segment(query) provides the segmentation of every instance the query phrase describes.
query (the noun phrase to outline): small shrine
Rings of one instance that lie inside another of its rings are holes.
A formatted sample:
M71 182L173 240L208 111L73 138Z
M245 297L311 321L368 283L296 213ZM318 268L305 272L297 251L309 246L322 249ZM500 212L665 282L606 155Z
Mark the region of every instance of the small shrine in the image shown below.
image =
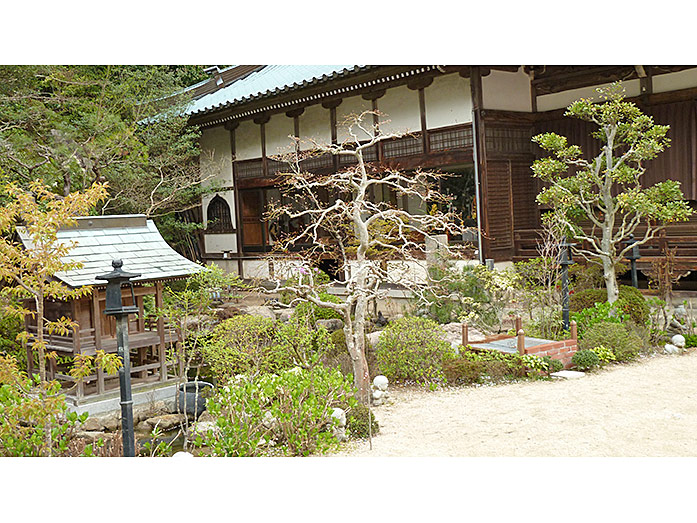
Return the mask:
M95 374L76 382L67 372L76 354L95 355L98 349L112 354L117 351L115 319L104 314L106 282L95 277L110 271L114 259L121 259L125 269L141 275L133 280L134 292L129 288L122 288L123 304L137 307L138 312L129 316L128 325L132 384L135 392L138 386L169 381L173 376L175 360L167 357L167 351L181 342L178 332L161 318L153 319L146 317L146 308L154 309L163 306L163 286L165 282L184 278L200 270L201 266L180 255L167 244L152 221L144 215L82 216L73 227L59 230L57 239L64 243L72 242L74 246L63 260L82 262L82 268L54 274L56 278L72 289L91 285L91 295L70 301L46 300L45 317L50 320L69 316L78 326L68 337L45 331L46 353L55 352L58 356L50 360L48 377L65 383L68 396L77 406L83 398L119 391L118 374L108 375L99 368ZM31 247L32 239L21 226L16 229L25 247ZM36 320L29 315L25 318L25 328L31 333L37 333ZM28 352L29 372L33 372L33 356Z

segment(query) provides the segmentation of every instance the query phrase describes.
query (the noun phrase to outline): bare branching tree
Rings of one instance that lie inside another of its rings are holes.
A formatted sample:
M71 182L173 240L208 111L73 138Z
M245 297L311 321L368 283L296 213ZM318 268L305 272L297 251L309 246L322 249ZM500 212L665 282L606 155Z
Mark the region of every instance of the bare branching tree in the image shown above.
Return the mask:
M380 165L366 164L365 153L380 142L401 138L404 134L384 133L377 127L366 123L375 113L365 112L347 119L348 138L340 144L322 144L310 140L309 148L298 142L291 153L277 159L288 162L290 171L281 175L284 180L283 200L271 209L267 217L270 222L287 224L287 232L279 234L275 246L276 266L294 266L296 277L282 280L288 273L276 272L276 286L264 291L268 293L291 291L300 300L338 311L343 317L346 342L352 363L359 400L367 404L370 390L370 378L365 353L365 332L370 303L386 296L385 283L397 283L416 294L423 294L429 278L426 268L426 250L437 251L446 256L456 256L461 249L448 243L448 235L461 237L465 229L456 213L438 210L447 208L449 198L439 192L439 180L447 174L419 170L407 173ZM312 268L322 259L334 259L339 273L344 275L347 297L343 303L335 303L321 298L322 286L318 285ZM340 164L349 164L342 170L328 174L316 174L306 171L303 166L307 159L327 154L340 157ZM395 200L408 198L425 203L428 213L416 214L394 204ZM373 195L391 193L394 197L376 199Z

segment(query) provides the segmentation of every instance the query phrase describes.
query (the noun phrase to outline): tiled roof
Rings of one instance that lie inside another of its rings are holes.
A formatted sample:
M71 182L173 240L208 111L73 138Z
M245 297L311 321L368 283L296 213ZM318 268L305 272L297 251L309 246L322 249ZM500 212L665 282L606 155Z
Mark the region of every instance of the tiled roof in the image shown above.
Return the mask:
M142 275L132 281L140 282L185 276L201 270L201 266L187 259L176 252L165 242L152 220L147 220L144 215L120 215L116 216L98 216L78 218L76 227L60 230L57 236L62 243L75 242L75 246L63 260L83 262L83 268L55 274L56 277L73 288L88 285L105 285L104 281L94 277L113 271L112 260L120 258L123 262L123 270L132 273L138 273ZM32 245L31 239L24 228L18 226L17 230L25 248L30 249Z
M310 85L362 70L366 66L346 65L267 65L260 70L234 82L230 85L193 101L185 111L186 114L193 115L221 109L231 105L242 103L266 96L277 95L290 90Z

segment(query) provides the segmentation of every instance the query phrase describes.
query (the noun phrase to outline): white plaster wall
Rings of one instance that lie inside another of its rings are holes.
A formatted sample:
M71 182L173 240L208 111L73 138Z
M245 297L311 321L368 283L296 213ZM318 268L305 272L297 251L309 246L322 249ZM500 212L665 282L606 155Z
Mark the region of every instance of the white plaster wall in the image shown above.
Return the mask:
M432 129L472 122L472 105L469 79L463 78L456 73L435 78L432 84L424 89L427 128Z
M340 143L348 139L349 137L346 120L348 116L353 115L357 116L366 111L372 110L372 104L370 100L365 100L360 96L354 96L343 100L336 110L337 118L337 138ZM367 140L373 136L362 132L358 129L354 129L357 135L359 141ZM373 119L372 115L368 115L368 121L364 123L372 126Z
M532 111L530 84L530 79L521 66L516 73L512 73L492 70L490 74L482 78L482 99L484 109L505 110L509 111L528 112Z
M226 233L224 234L208 234L204 235L204 239L205 249L207 253L223 253L225 250L233 253L237 253L236 233Z
M595 90L599 87L604 87L612 84L606 83L600 85L574 89L548 95L537 96L537 107L538 111L544 111L565 108L573 102L582 98L591 99L599 102L598 94ZM622 82L627 97L633 97L640 95L640 81L637 79Z
M260 125L255 123L251 120L243 120L235 131L235 146L236 160L242 160L260 158L262 154L261 143L261 134Z
M224 272L229 273L238 274L238 268L239 268L237 260L215 260L208 263L209 267L213 265L220 267Z
M653 76L652 81L653 92L656 93L689 88L693 87L697 87L697 68L695 68L673 73L671 73Z
M427 279L427 275L426 262L410 261L388 261L387 265L388 281L394 284L398 284L405 281L415 283L425 283Z
M313 139L318 143L322 143L327 144L331 143L331 128L330 111L322 107L321 104L308 106L299 118L299 127L301 142L309 138ZM301 144L301 149L308 149L313 148L306 142Z
M274 273L274 278L284 280L292 277L296 277L300 274L299 269L303 264L297 260L287 259L273 259Z
M268 279L270 278L268 262L267 260L243 260L243 269L244 277L252 279L258 278L263 279Z
M207 194L202 197L202 201L203 221L204 227L207 227L207 213L208 205L213 198L217 195L221 196L228 204L230 208L231 217L231 221L234 228L236 228L236 220L234 196L234 190L229 190L227 191L222 191L214 193Z
M421 127L418 91L409 89L406 85L386 90L385 95L377 100L377 107L379 112L382 113L379 119L380 131L387 133L399 133L420 131Z
M200 168L202 178L207 180L203 182L203 186L208 186L212 182L216 182L220 185L225 186L233 186L230 134L222 125L208 129L204 129L201 134L200 143L201 154L200 157ZM206 179L209 175L214 176L210 179Z
M270 117L270 121L265 126L266 150L267 156L271 156L289 152L293 150L293 143L289 137L294 134L294 122L293 118L288 117L284 114L277 114Z

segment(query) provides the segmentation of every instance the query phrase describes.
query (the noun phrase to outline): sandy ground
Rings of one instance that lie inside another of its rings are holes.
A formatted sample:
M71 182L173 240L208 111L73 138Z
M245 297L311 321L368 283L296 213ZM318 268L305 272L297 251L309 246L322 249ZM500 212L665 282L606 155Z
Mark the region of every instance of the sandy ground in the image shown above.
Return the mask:
M504 385L445 389L430 392L426 389L413 387L390 387L391 398L383 405L374 407L374 413L380 425L380 433L373 437L371 451L368 441L352 442L334 456L373 457L673 457L697 456L697 351L682 355L645 358L631 364L611 366L578 379L529 382Z

